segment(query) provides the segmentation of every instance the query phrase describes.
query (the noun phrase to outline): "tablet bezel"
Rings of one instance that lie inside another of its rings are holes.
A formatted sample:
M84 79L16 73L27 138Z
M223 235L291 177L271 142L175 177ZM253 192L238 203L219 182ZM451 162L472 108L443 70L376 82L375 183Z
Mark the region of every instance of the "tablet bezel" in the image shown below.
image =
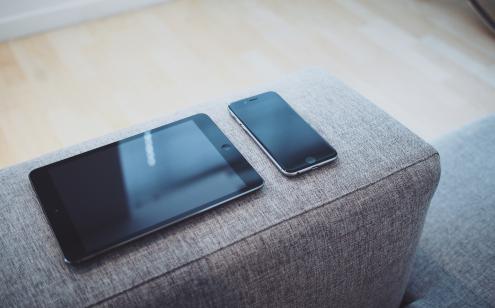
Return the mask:
M149 226L133 233L129 236L120 238L101 249L95 250L87 250L81 241L66 209L49 174L50 168L71 161L81 159L90 154L112 147L118 146L119 143L142 137L145 132L106 145L35 169L29 173L29 178L58 242L67 263L75 263L83 261L116 247L200 213L263 187L263 180L212 120L205 114L198 114L167 124L151 130L150 134L189 121L194 121L198 127L246 185L244 188L220 198L197 207L154 225Z

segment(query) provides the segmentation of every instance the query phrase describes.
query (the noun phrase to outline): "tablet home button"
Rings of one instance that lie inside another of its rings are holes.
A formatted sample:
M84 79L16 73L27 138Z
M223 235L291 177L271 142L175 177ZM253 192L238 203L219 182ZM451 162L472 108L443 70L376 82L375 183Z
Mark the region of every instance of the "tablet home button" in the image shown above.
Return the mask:
M228 144L224 144L220 147L224 150L227 151L231 149L231 146Z

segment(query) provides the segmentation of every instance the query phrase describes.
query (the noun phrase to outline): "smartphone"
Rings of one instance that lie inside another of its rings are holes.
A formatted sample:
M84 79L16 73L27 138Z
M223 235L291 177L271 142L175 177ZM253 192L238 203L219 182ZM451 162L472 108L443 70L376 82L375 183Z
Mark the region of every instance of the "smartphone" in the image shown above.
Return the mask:
M274 92L268 92L231 103L228 107L230 113L241 126L255 141L283 174L289 176L294 176L321 166L337 159L337 151L291 107L281 96Z

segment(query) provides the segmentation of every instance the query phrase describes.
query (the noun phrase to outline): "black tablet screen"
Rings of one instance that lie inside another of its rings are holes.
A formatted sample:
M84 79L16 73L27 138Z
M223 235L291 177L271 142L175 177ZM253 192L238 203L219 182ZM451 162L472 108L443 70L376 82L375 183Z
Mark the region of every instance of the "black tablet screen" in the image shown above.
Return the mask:
M145 229L164 222L210 202L245 188L246 184L233 169L194 121L190 120L176 125L144 133L90 153L83 158L70 160L51 166L49 175L58 194L86 251L95 251L138 234Z

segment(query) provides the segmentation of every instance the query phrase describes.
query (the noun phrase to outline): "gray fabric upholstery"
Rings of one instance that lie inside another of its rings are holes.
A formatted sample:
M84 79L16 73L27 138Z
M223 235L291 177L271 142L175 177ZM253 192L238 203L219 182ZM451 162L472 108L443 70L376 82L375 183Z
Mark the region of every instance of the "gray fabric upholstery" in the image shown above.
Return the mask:
M0 171L0 278L2 303L8 306L81 306L89 305L132 306L265 306L270 305L364 307L393 307L399 304L404 293L413 256L428 205L436 187L440 172L438 155L433 148L364 98L327 74L317 70L307 70L279 82L203 105L38 158ZM262 190L110 252L75 268L65 264L54 237L28 182L28 172L34 168L197 112L207 112L265 179L265 186ZM339 158L336 163L295 178L284 177L255 144L230 117L226 108L229 102L267 90L277 91L284 98L338 150Z
M495 301L495 114L445 137L435 143L442 159L442 177L428 214L413 269L413 273L405 298L405 303L410 303L409 307L495 307Z

